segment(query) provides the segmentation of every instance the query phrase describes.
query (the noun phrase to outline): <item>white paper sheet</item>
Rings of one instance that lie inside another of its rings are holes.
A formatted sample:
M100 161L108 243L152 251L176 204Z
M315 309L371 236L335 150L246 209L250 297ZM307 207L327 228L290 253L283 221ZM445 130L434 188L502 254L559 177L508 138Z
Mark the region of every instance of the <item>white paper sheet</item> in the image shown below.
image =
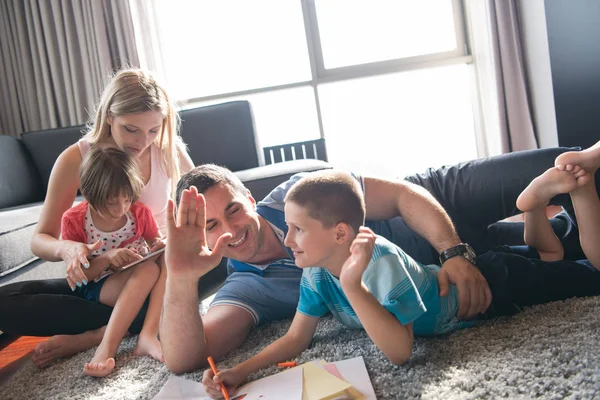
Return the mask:
M346 381L350 383L365 396L365 400L377 400L374 391L373 387L362 356L360 356L355 358L339 361L333 363Z
M298 400L302 400L302 370L298 369L290 369L274 375L251 382L239 388L235 394L230 393L231 400L277 400L281 399ZM201 383L174 376L171 376L160 391L152 400L207 400L211 398L206 393Z

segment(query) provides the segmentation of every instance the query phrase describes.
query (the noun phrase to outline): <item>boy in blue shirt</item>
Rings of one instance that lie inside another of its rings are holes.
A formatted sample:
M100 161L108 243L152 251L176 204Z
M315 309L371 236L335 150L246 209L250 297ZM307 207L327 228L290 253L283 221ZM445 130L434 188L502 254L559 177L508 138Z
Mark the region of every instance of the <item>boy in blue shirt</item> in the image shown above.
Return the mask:
M447 297L439 297L436 277L440 267L435 265L423 265L413 260L398 247L363 226L365 211L363 196L356 180L348 174L327 170L304 178L291 188L285 199L285 219L289 229L284 244L292 250L297 266L303 269L297 312L287 334L247 361L215 375L209 370L204 373L203 383L207 392L215 398L220 398L220 382L235 388L250 373L280 361L292 358L308 348L317 326L318 318L330 312L344 325L350 328L364 328L373 341L393 364L402 364L411 357L414 335L431 335L453 331L474 324L456 319L458 300L455 286ZM525 212L526 226L525 239L527 244L540 248L504 248L478 256L477 264L488 281L493 294L493 301L486 315L490 316L515 314L521 307L533 304L529 301L528 292L532 285L544 286L547 301L582 295L593 286L600 285L600 253L593 244L600 238L600 205L593 177L600 164L600 143L590 149L575 153L568 153L557 158L556 165L534 180L518 199L517 206ZM571 195L580 225L581 241L588 260L562 261L562 247L553 232L545 215L545 208L549 200L558 193L567 193ZM587 273L589 285L580 278ZM570 275L578 275L577 281Z

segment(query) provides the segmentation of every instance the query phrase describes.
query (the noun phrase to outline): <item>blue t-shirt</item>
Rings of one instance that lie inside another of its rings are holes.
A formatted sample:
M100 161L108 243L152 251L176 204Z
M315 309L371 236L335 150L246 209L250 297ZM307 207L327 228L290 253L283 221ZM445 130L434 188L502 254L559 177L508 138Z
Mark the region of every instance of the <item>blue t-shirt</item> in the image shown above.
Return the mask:
M449 294L442 298L438 294L437 274L441 268L434 265L425 266L412 259L400 248L382 237L377 236L372 258L362 277L363 283L383 307L391 313L404 325L413 323L414 334L422 336L445 333L472 325L473 322L458 321L456 317L458 309L458 294L455 286L451 285ZM303 271L300 290L300 298L297 310L307 316L320 317L329 312L344 325L350 328L363 328L360 321L342 290L339 279L323 268L307 268Z

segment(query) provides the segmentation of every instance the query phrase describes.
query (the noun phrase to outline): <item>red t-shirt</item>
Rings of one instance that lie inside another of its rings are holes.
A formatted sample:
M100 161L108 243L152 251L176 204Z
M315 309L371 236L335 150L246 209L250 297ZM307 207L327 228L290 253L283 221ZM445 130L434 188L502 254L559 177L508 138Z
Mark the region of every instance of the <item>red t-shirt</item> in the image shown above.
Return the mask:
M82 243L87 243L88 239L85 230L85 218L89 205L88 201L84 201L79 204L66 211L63 215L61 223L61 235L64 240L70 240ZM136 224L135 236L121 243L120 247L124 247L129 244L134 242L141 237L145 239L152 239L159 236L159 229L150 209L140 202L136 202L131 205L130 210L132 216Z

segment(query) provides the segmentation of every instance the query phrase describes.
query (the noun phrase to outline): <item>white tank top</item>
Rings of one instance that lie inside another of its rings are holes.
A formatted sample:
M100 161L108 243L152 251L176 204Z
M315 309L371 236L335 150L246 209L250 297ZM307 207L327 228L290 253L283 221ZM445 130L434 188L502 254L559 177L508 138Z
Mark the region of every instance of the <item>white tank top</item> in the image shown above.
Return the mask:
M168 176L161 154L161 150L153 143L151 146L151 162L150 177L147 184L146 184L138 201L146 205L152 212L162 235L166 236L166 222L167 204L171 191L171 180ZM86 155L91 145L83 138L78 141L78 145L82 158Z

